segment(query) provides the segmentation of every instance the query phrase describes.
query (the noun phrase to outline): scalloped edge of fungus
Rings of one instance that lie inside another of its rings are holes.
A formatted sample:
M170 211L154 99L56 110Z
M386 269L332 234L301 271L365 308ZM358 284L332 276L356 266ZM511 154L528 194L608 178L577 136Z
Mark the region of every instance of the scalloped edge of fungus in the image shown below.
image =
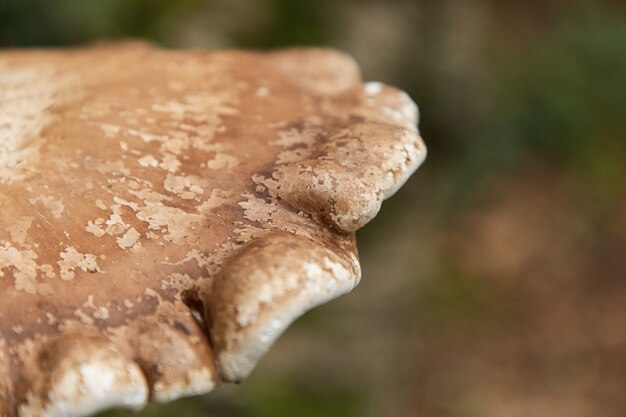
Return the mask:
M0 303L0 417L83 417L115 406L139 411L148 401L163 402L211 391L219 382L243 380L286 328L306 311L352 290L361 278L354 233L377 214L384 200L394 194L424 160L427 151L417 130L418 110L407 94L377 82L362 84L357 64L345 54L325 49L297 49L264 53L241 52L167 51L132 42L68 50L0 51L0 127L0 248ZM38 244L44 230L59 241L59 245ZM85 135L99 139L87 148L80 140ZM32 314L19 311L22 305L32 305ZM255 167L257 154L269 160ZM100 142L115 144L113 148L96 148ZM128 93L123 99L111 94L116 91ZM86 70L80 77L70 76L78 69ZM3 198L20 191L24 197ZM39 175L45 166L49 180ZM71 176L59 182L61 172ZM219 139L232 133L238 138Z

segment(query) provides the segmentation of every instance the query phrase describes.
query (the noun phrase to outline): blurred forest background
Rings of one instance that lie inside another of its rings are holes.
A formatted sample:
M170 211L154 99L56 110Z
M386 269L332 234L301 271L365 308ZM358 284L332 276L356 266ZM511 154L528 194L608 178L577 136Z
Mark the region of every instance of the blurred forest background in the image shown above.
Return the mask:
M626 415L626 4L622 1L317 0L313 1L269 0L0 0L0 46L69 45L121 38L143 38L170 47L241 48L272 48L295 45L327 45L345 50L358 60L366 80L381 80L407 90L422 109L421 131L430 149L425 165L359 235L363 270L362 284L354 293L309 313L287 331L249 379L238 386L223 386L209 396L182 400L167 406L151 406L138 416L329 417L538 417L622 417ZM131 416L123 412L107 412L102 417Z

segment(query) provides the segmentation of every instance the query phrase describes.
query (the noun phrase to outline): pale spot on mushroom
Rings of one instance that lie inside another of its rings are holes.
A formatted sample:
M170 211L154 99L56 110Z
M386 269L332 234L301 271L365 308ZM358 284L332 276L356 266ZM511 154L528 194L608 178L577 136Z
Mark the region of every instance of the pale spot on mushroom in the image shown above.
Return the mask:
M151 288L147 287L146 289L145 287L144 293L146 297L155 298L157 298L159 302L160 303L162 299L161 298L160 294Z
M75 269L78 268L86 272L95 272L99 271L95 255L91 254L82 254L72 247L67 247L64 252L60 253L61 260L57 262L60 268L60 276L62 280L68 281L74 279L75 275Z
M268 88L266 87L259 87L256 91L256 95L260 97L266 97L268 96L270 92Z
M180 208L166 206L161 203L152 203L144 207L138 208L136 215L138 219L148 223L151 230L159 230L165 234L164 239L173 243L182 243L188 238L193 236L193 229L198 224L201 219L200 215L188 213Z
M27 217L22 217L15 221L15 223L7 227L7 231L9 231L11 238L13 242L21 245L24 244L27 236L28 230L30 227L34 218L26 216Z
M244 210L244 217L251 221L256 221L265 223L270 221L270 220L277 209L275 205L268 203L264 200L255 196L251 193L247 193L242 196L247 200L238 203Z
M300 161L304 159L308 154L307 150L298 148L296 149L292 149L283 151L278 155L276 160L276 164L283 164Z
M162 161L159 165L159 167L168 171L172 173L177 172L181 164L179 160L177 159L175 155L169 153L164 155Z
M165 201L169 201L173 199L172 198L163 194L156 192L149 188L144 188L138 191L134 190L129 190L129 192L141 200L143 200L146 205L158 203Z
M161 289L176 289L179 293L186 289L192 288L194 282L192 278L188 274L180 273L172 273L168 275L167 280L162 282Z
M146 167L152 167L154 168L158 166L159 162L154 156L150 155L146 155L139 159L138 162L141 166Z
M19 291L24 291L33 294L37 292L37 284L36 280L38 264L35 261L38 257L36 253L31 250L20 251L13 247L7 242L0 242L4 244L0 248L0 277L3 277L5 273L3 271L4 268L13 267L16 271L12 274L15 281L15 289Z
M379 95L383 88L383 84L379 82L367 82L369 83L365 83L363 88L366 96L374 96Z
M178 176L168 173L164 182L164 188L168 191L177 194L184 199L191 199L195 198L197 194L203 194L204 191L202 187L204 183L199 177L193 176Z
M99 319L103 320L109 318L109 311L107 307L101 306L100 307L96 306L93 300L93 295L89 295L87 301L83 305L83 307L90 308L93 310L92 315L95 319Z
M84 304L83 302L83 307L89 307L93 309L97 308L96 307L93 301L93 295L90 294L88 297L86 302Z
M87 224L87 227L85 227L85 231L90 233L97 237L99 237L104 236L106 232L105 233L104 229L99 226L95 224L90 220Z
M210 169L217 170L229 170L239 165L239 160L235 157L230 155L224 154L217 154L214 159L208 161L206 166Z
M105 222L107 226L105 230L107 234L114 235L123 233L129 225L124 222L121 216L121 204L115 204L111 206L112 213L107 221Z
M270 144L285 147L290 147L296 145L311 145L315 143L315 132L307 130L308 131L301 131L293 128L286 130L280 131L278 134L278 139L271 141Z
M77 309L72 313L79 318L81 322L88 325L92 325L94 324L94 320L80 309Z
M57 320L51 313L47 312L46 313L47 322L49 325L53 325L56 324Z
M105 320L109 318L110 317L108 308L104 307L100 307L95 311L93 313L93 317L97 319Z
M105 123L100 123L99 126L101 128L105 135L105 137L109 137L112 138L116 136L117 136L120 131L121 127L116 125Z
M62 199L56 200L51 196L40 195L40 196L29 199L29 201L33 206L37 203L41 203L44 207L48 209L55 218L60 219L65 207L63 203Z
M167 141L167 136L161 135L157 135L144 131L133 129L125 129L125 133L129 135L134 136L139 138L145 142L149 143L155 141L163 143Z
M51 265L47 264L43 264L42 266L41 264L40 270L45 276L47 278L54 278L56 275L54 269Z
M101 199L97 199L95 202L95 206L100 209L102 210L106 210L107 208L107 207Z
M139 241L141 236L139 232L134 228L130 228L122 237L116 239L119 246L123 249L127 249L131 247L137 248L141 245Z
M198 206L197 210L202 213L208 214L214 209L222 205L228 203L232 199L233 193L230 191L216 188L211 191L210 197L199 206Z
M193 249L187 253L184 258L179 261L175 262L170 262L166 260L163 264L172 265L179 265L183 264L192 260L196 261L199 267L204 268L208 268L214 261L213 256L201 252L196 249Z

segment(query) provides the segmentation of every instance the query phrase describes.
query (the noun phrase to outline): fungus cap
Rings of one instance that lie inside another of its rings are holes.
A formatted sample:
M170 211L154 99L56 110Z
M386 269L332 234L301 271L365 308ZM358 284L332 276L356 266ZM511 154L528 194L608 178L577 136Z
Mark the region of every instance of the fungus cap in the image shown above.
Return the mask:
M417 109L405 93L379 83L362 83L357 65L346 54L324 49L295 49L264 53L235 51L165 50L142 44L124 43L64 50L9 50L0 53L0 417L83 416L114 406L138 410L149 400L160 402L210 391L218 382L242 380L290 323L310 308L350 291L361 279L354 232L375 216L384 200L393 194L422 162L427 152L416 129Z

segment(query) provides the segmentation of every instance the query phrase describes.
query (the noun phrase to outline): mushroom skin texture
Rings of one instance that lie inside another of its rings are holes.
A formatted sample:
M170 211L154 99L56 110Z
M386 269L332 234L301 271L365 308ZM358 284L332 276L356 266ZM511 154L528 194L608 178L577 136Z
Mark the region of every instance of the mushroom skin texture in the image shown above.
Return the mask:
M166 50L139 43L120 43L72 49L9 50L0 52L0 417L85 416L112 406L138 410L149 401L162 402L210 391L220 382L244 379L287 326L307 310L350 291L361 278L354 233L376 215L383 200L391 196L425 159L426 150L417 130L417 108L405 93L380 83L362 83L357 64L343 53L324 49L294 49L263 53L238 51Z

